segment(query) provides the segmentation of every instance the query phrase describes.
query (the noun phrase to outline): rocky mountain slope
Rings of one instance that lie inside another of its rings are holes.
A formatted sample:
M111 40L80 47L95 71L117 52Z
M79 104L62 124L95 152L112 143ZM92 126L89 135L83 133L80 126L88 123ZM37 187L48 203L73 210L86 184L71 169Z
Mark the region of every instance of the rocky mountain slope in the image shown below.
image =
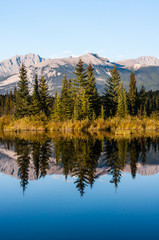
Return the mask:
M56 89L60 92L64 75L65 73L68 79L74 77L73 73L75 65L78 63L79 59L82 59L86 67L90 62L94 66L95 72L97 87L100 93L104 92L104 87L106 79L110 76L109 70L113 68L115 64L120 73L122 81L123 81L126 87L128 86L131 69L134 68L135 70L137 81L139 88L144 84L147 90L151 89L154 90L159 89L159 59L152 57L141 57L136 59L132 59L120 61L115 63L111 62L106 58L101 57L96 54L89 53L78 57L73 57L58 59L44 59L37 55L33 54L29 54L22 56L16 56L6 60L0 62L0 94L3 94L14 89L14 86L16 86L19 79L19 73L18 73L21 63L23 62L27 69L28 75L29 84L30 90L32 87L35 73L37 73L39 77L43 74L46 78L48 83L50 93L54 95Z
M118 61L117 63L124 66L126 68L130 68L130 69L134 68L136 70L142 67L149 66L159 66L159 59L155 57L149 56L143 56L139 57L135 59L130 59Z

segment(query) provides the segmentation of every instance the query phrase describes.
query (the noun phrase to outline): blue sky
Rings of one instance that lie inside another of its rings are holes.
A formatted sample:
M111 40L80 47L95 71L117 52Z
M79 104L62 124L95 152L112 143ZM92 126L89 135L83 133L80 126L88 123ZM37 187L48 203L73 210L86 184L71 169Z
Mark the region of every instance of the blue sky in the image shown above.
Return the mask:
M6 0L0 2L0 60L19 54L24 54L32 52L38 54L43 57L61 57L73 55L80 55L89 52L97 53L112 60L116 60L128 58L134 58L140 56L154 56L159 57L159 0L153 0L149 1L147 0L116 0L112 1L102 0L82 0L78 1L74 0L19 0Z

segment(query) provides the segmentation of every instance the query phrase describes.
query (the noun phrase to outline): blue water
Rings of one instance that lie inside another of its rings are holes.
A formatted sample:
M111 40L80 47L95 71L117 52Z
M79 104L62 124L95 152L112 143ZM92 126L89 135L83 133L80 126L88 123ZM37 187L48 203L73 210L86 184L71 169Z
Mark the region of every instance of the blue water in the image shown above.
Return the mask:
M0 239L79 239L157 239L159 232L158 222L159 212L159 175L145 177L138 175L134 181L128 173L124 174L119 188L116 191L110 183L110 176L103 176L95 182L93 189L88 189L84 197L80 197L74 186L73 180L69 176L67 183L63 176L48 176L43 179L29 182L29 187L27 191L24 195L19 187L19 181L9 176L0 175L0 188L1 192L0 201Z
M63 174L59 174L47 175L36 180L29 180L27 187L25 191L20 186L21 179L1 173L0 174L0 240L11 240L53 239L57 240L66 239L72 240L85 239L158 239L159 233L159 174L145 176L137 173L134 179L130 172L122 172L121 180L117 187L111 182L112 178L112 174L105 174L95 178L92 189L88 184L82 197L76 186L76 177L72 177L68 175L66 180ZM151 149L151 154L154 158L157 156L155 151ZM147 162L149 160L147 154Z

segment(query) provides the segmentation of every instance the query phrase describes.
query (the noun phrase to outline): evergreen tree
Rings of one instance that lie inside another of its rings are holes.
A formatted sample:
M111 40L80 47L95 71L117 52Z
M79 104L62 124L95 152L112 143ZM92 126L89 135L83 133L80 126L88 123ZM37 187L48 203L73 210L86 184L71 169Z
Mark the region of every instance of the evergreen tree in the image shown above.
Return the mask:
M32 114L35 115L39 114L40 110L41 110L40 99L39 88L38 79L37 75L35 75L35 79L33 91L32 98Z
M83 94L83 90L85 89L87 84L86 77L87 77L86 70L84 68L82 60L80 59L78 64L76 65L74 73L76 76L76 78L74 79L72 79L71 83L72 87L71 85L72 94L74 103L74 108L73 119L80 120L82 119L81 104L81 99Z
M77 98L75 101L74 105L73 116L73 120L76 121L80 119L81 112L80 109L80 100Z
M146 92L144 87L142 84L142 87L139 93L138 99L139 107L140 107L139 114L140 117L148 115L146 113Z
M99 96L96 86L95 75L94 70L92 66L92 64L89 64L87 68L87 80L86 93L89 99L90 111L90 113L93 117L93 111L97 117L98 116L100 112L98 111L100 111L100 107Z
M53 113L52 116L53 120L58 121L62 120L62 115L61 102L59 94L56 92L58 91L56 91L54 103L53 109Z
M16 117L22 117L26 116L30 114L30 99L28 86L27 73L25 66L22 63L22 65L19 72L20 76L19 77L20 79L18 83L18 87L16 93L16 104L15 113Z
M107 115L110 116L114 116L116 113L118 102L118 96L120 80L120 76L119 72L116 68L116 66L113 66L115 67L111 70L110 71L111 75L112 76L107 79L105 91L104 96L104 105L106 112Z
M0 97L0 116L4 115L3 114L3 112L4 100L2 94Z
M9 114L12 115L14 114L15 110L14 96L12 92L13 91L10 91L9 96L10 101L9 102L9 106L10 104L9 109Z
M135 115L137 111L137 93L136 80L134 71L132 71L130 76L129 91L128 95L129 103L130 113L131 115Z
M104 109L103 105L101 105L101 110L100 117L103 121L104 119Z
M85 88L87 84L86 79L87 76L85 68L84 68L82 60L80 59L78 64L76 65L75 70L73 73L75 74L76 78L74 79L72 79L72 88L73 92L78 94L78 96L82 95L83 88Z
M10 99L8 94L8 90L7 93L5 97L4 111L5 116L6 115L9 115L10 113Z
M117 115L122 118L125 118L128 113L127 100L126 93L123 83L124 82L120 83L120 85L118 97L118 104L117 111Z
M48 88L45 77L43 75L40 80L39 90L40 98L40 104L42 112L44 112L46 116L48 116L50 112L49 109L50 100L49 95Z
M72 112L72 101L70 93L70 89L69 88L70 86L67 80L66 75L65 75L62 83L61 98L60 96L61 100L61 114L63 119L66 120L71 118Z
M90 107L88 95L86 95L86 92L84 88L81 98L81 114L80 119L85 119L90 117L90 108L89 105Z

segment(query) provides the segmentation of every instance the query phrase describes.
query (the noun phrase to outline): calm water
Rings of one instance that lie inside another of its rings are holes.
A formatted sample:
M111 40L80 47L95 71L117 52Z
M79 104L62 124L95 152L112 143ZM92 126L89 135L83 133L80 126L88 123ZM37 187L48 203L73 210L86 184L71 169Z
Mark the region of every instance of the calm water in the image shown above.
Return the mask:
M74 135L63 136L55 135L57 136L20 134L14 134L0 136L0 240L21 239L105 239L158 239L159 233L158 221L159 213L159 138L119 138L115 139L108 137L93 137L88 135L72 136Z

